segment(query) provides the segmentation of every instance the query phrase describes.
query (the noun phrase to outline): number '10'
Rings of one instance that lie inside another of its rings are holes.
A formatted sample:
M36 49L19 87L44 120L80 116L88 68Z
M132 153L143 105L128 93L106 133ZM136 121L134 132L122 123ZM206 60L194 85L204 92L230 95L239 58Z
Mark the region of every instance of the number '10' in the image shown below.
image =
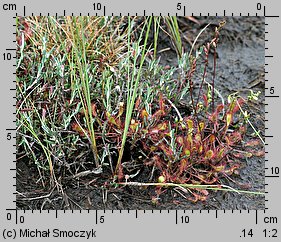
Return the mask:
M93 7L95 11L97 10L101 10L102 8L102 7L101 3L95 3L94 2Z

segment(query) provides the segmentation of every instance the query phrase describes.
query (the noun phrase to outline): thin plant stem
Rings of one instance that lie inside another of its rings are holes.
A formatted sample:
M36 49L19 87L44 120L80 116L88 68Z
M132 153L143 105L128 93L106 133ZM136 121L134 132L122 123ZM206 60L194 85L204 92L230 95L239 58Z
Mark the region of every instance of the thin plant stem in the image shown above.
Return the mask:
M216 46L214 51L213 66L213 71L212 86L212 112L216 111L215 110L214 97L215 82L216 70Z
M263 144L264 146L265 144L265 142L259 133L247 117L246 113L244 111L238 101L236 101L237 104L241 112L245 118L248 123L254 131L254 132L259 138Z
M204 69L203 71L202 80L200 85L197 99L195 107L197 107L197 106L199 102L203 86L203 84L205 81L206 76L207 72L208 62L209 51L209 47L210 46L206 47L205 56L206 54L205 59Z
M206 29L207 28L209 28L207 27L211 24L210 23L206 25L199 33L196 37L194 41L193 42L191 49L188 56L191 57L192 53L193 50L197 41L200 36Z
M156 59L157 55L157 48L158 40L160 25L160 17L154 17L154 59Z
M131 182L120 182L117 184L121 185L136 186L151 186L170 187L180 187L194 189L214 190L225 191L229 191L239 193L243 193L257 195L264 195L264 192L254 191L238 190L233 188L226 185L202 185L190 184L186 184L166 183L151 183Z
M218 39L218 35L219 35L218 29L216 29L215 38L213 43L214 49L213 66L213 70L212 87L212 112L216 111L215 110L214 97L215 84L216 68L216 63L217 55L216 51Z

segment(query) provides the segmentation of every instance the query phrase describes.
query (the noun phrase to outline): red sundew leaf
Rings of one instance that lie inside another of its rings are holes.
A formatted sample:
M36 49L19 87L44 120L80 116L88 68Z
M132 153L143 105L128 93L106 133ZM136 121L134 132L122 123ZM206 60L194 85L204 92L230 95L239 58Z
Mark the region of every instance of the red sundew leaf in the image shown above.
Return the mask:
M188 200L194 202L195 203L199 201L206 201L207 197L208 196L201 195L194 193L191 194L195 197L191 198L189 196Z
M189 134L185 137L184 141L185 139L185 146L186 148L190 148L193 144L193 141L192 136L193 135Z
M248 152L242 152L240 153L236 152L232 152L232 155L236 158L243 159L252 157L252 153Z
M200 181L192 179L190 182L191 182L191 184L196 185L200 185L203 183L199 180Z
M205 159L212 159L214 156L214 152L212 150L208 150L205 154Z
M198 142L202 141L201 140L201 134L199 133L198 132L195 136L195 140Z
M209 192L207 190L203 189L196 189L196 190L205 196L208 196L209 194Z
M233 99L232 99L229 104L228 107L228 111L226 112L230 113L233 113L233 110L236 104L236 101Z
M19 36L16 37L17 45L20 46L22 45L22 38Z
M199 175L198 178L205 184L215 184L213 183L217 182L218 178L217 177L213 177L211 180L205 176L201 175Z
M164 136L171 137L171 134L169 130L167 129L163 131L162 131Z
M106 112L106 115L109 123L116 125L118 127L119 127L119 123L117 119L116 119L108 112Z
M203 144L200 142L195 142L192 148L192 152L193 150L197 151L201 148L199 147Z
M216 114L218 114L224 109L224 105L223 104L219 104L216 109Z
M230 136L233 143L237 143L241 141L242 139L242 137L240 133L236 131L237 132L233 132Z
M204 122L200 122L198 128L198 132L204 131L203 130L205 127L205 123Z
M228 175L232 175L234 171L238 169L240 166L237 164L235 164L228 169L224 170L223 174L224 173Z
M217 121L217 115L218 114L214 113L210 115L209 115L208 119L213 123L216 123Z
M197 177L198 178L202 181L205 182L206 176L204 175L199 174Z
M265 151L264 150L260 150L256 151L255 150L251 150L250 152L253 156L260 157L266 156L265 155Z
M84 131L83 130L80 125L76 122L75 122L71 124L71 129L74 131L78 132L80 136L84 137L85 135Z
M25 26L24 32L25 36L25 40L27 40L32 37L32 33L33 34L31 29L28 23L26 22L24 22L24 28Z
M176 139L177 144L180 144L178 145L183 146L184 142L184 140L183 136L178 136Z
M227 145L230 146L231 145L230 142L229 138L226 136L225 139Z
M139 124L139 122L133 119L131 121L130 128L132 131L136 131L137 128Z
M219 159L223 157L225 152L225 149L224 148L220 148L217 154L217 156Z
M124 111L124 102L120 102L119 105L119 109L118 113L117 118L120 118L122 115Z
M191 152L190 151L189 149L184 149L183 152L184 154L187 158L190 157Z
M95 118L97 116L96 105L97 104L93 103L91 104L92 110L92 114Z
M166 146L166 145L162 143L162 144L159 145L159 147L165 154L168 158L172 160L174 155L174 154L171 148Z
M216 136L213 134L211 134L209 138L209 142L212 143L214 143L216 139Z
M253 139L255 140L251 140L247 142L246 142L245 146L247 147L251 147L260 145L260 143L261 143L259 139Z
M147 119L149 115L147 111L145 110L147 109L143 109L141 112L141 115L140 115L142 119L146 118Z
M199 200L198 197L200 195L194 194L192 192L193 197L188 197L188 200L194 203L195 203Z
M188 126L188 127L190 130L193 129L193 121L191 119L187 119L186 122Z
M197 148L198 154L202 154L204 149L203 150L203 146L201 144L198 149Z
M201 196L197 195L195 196L193 197L195 198L190 198L189 196L188 200L194 203L196 203L201 200L200 199L199 197Z
M232 113L227 113L226 116L226 122L227 128L229 126L232 121Z
M167 128L168 127L167 122L163 122L163 123L158 124L156 127L149 131L150 134L157 134L161 131L165 131Z
M204 183L208 185L210 185L218 183L219 178L218 177L214 177L210 180L205 180Z
M152 118L157 119L158 119L165 115L165 112L162 110L160 109L156 111L152 116Z
M132 48L132 56L135 56L136 55L136 51Z
M139 106L141 102L141 96L139 96L136 101L135 104L135 110L138 110Z
M223 171L225 169L225 165L220 165L216 166L213 166L214 170L214 171L219 172Z
M228 145L230 146L234 145L238 143L242 140L242 137L240 133L238 132L233 132L233 133L226 136L225 138Z
M193 189L197 191L196 192L192 192L193 198L188 197L190 198L187 199L195 203L198 201L205 201L207 198L209 194L207 190L195 189Z
M160 93L159 96L159 105L161 112L162 110L164 114L165 106L162 93Z
M208 99L206 95L207 94L203 94L203 98L205 107L208 108Z
M180 161L179 174L180 175L186 170L188 163L186 159L183 159Z
M31 29L29 25L25 20L23 23L24 28L23 33L24 37L24 41L28 41L32 36L33 34ZM19 46L23 45L22 44L22 38L21 36L17 36L17 39L16 39Z
M164 122L162 123L161 123L157 125L157 130L158 128L161 132L162 131L166 130L168 126L167 123L168 122Z
M243 104L244 103L244 99L240 98L237 100L237 102L232 111L233 114L237 112Z

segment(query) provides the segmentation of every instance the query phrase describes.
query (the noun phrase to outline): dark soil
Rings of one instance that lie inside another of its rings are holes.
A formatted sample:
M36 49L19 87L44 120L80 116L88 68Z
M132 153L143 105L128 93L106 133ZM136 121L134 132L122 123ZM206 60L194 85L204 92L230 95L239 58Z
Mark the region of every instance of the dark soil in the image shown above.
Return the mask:
M95 185L98 175L91 174L77 179L67 179L69 175L65 174L64 179L59 181L60 187L52 190L47 187L43 190L39 172L36 166L20 159L17 165L17 209L24 209L264 209L264 196L241 194L230 192L210 192L208 199L204 202L193 203L185 199L177 192L172 189L167 189L160 196L158 203L152 203L152 197L155 193L155 188L126 187L122 188L100 188ZM215 17L201 17L197 19L199 23L194 23L184 18L180 18L181 28L185 36L187 50L196 37L200 30L211 21L212 23L199 39L198 45L208 42L213 34L214 27L218 25L221 20L226 19L226 24L221 32L219 44L217 51L218 57L217 64L216 87L225 99L230 94L236 92L245 97L250 94L248 90L261 91L259 100L249 103L247 109L250 113L253 125L264 135L264 17L229 17L225 18ZM237 183L242 184L251 190L264 190L264 157L252 157L242 161L244 164L240 170L240 174L232 178ZM161 61L163 65L171 65L177 64L175 50L162 52ZM237 188L242 188L229 180L225 180L224 184ZM167 38L162 40L162 47L172 46ZM249 127L248 136L253 135L253 131ZM145 169L139 177L146 175Z

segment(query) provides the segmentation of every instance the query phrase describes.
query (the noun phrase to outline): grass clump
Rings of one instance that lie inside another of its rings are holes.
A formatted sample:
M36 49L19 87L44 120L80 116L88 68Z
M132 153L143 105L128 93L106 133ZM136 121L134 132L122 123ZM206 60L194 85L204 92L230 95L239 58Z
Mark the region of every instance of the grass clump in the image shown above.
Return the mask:
M133 17L63 17L56 19L51 17L18 18L18 33L17 37L18 51L17 75L18 159L35 163L40 171L40 178L44 186L48 185L48 179L64 182L65 174L71 174L75 178L81 178L81 174L95 174L97 186L104 187L119 185L155 186L158 196L168 187L179 187L189 194L188 199L194 201L204 201L208 196L208 190L240 191L222 184L223 179L233 180L232 176L238 173L242 160L255 154L253 150L242 148L249 120L242 108L247 100L235 95L229 95L227 104L215 88L216 68L216 55L214 55L212 77L208 78L208 64L211 50L215 52L219 39L219 32L223 25L216 29L213 39L197 50L191 49L189 53L185 53L176 17L149 17L145 18ZM158 56L159 40L160 34L168 34L175 48L178 58L178 66L168 68L161 66ZM149 170L149 176L137 180L143 169ZM248 147L259 144L256 140L248 143ZM199 88L195 88L195 81L199 82ZM194 79L200 75L200 80Z
M116 171L120 173L120 176L122 176L121 169L122 171L121 163L121 159L122 159L130 123L131 123L133 110L135 103L141 75L142 71L142 67L144 63L147 50L146 51L147 44L150 28L152 21L152 16L145 21L145 25L142 29L139 39L136 44L133 48L133 55L132 74L131 71L131 67L130 63L127 63L127 85L126 87L128 91L127 95L125 123L124 128L122 139L121 147L119 153L116 169ZM131 45L130 40L131 30L131 26L132 26L130 18L128 18L128 30L129 28L128 35L128 61L131 56L131 49L130 51ZM144 33L145 28L146 30L144 40L144 44L141 51L140 46L140 42ZM139 68L137 68L137 60L140 55L140 61Z

